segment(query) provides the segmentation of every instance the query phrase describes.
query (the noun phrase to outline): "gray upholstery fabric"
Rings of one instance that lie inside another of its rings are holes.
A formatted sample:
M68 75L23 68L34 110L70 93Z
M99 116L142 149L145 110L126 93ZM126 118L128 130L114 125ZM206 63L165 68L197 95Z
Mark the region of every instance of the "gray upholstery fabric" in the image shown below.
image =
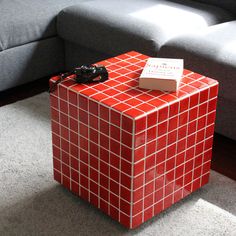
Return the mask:
M104 53L101 53L95 50L80 46L77 44L68 42L65 42L65 60L66 70L70 70L75 67L79 66L79 65L96 63L97 62L111 57L112 56Z
M220 97L218 97L217 113L216 120L216 124L215 131L220 134L221 134L229 138L236 140L236 102Z
M126 1L118 0L104 0L102 1L88 2L64 9L58 16L58 33L64 39L74 43L112 55L130 50L136 50L149 55L153 56L157 55L157 51L164 42L171 38L184 33L203 29L209 26L232 19L231 15L225 11L218 8L209 6L191 1L181 1L181 5L176 1L150 0L130 0Z
M64 52L63 41L56 37L48 39L39 41L13 48L0 52L0 69L1 73L0 80L0 91L25 83L32 80L41 78L63 70L64 68Z
M161 49L158 56L166 57L184 58L185 67L197 72L219 80L220 86L219 95L224 98L236 102L236 40L235 42L236 34L236 21L233 21L213 26L202 32L180 36L173 39L166 43Z
M204 3L209 4L210 4L220 7L229 11L236 15L236 1L234 0L195 0L195 1Z
M56 35L56 17L59 12L65 7L76 4L86 1L87 0L21 0L0 0L0 51L16 46Z

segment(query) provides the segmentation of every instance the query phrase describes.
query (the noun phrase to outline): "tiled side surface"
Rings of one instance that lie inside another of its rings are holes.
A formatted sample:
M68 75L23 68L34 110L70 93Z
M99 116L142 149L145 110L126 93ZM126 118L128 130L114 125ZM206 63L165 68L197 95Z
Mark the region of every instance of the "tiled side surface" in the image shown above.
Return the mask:
M73 76L65 80L51 96L52 131L54 174L55 179L73 192L91 203L127 227L132 228L136 227L148 219L208 181L210 164L212 135L213 135L217 88L217 83L210 79L186 70L181 85L179 93L167 93L159 91L143 90L138 89L138 78L147 57L135 52L131 52L102 62L107 68L109 72L109 80L101 84L79 85L74 82ZM51 83L56 79L52 78Z
M64 93L59 88L57 97L53 95L51 97L52 131L53 149L54 178L74 193L96 206L116 220L129 227L131 203L131 174L132 166L131 162L132 154L132 134L125 131L126 127L132 126L132 119L118 113L101 104L95 104L86 97L72 92L66 94L71 98L61 99L60 92Z
M216 108L218 85L216 84L208 88L205 88L195 93L189 97L184 98L145 116L136 121L134 168L133 195L132 217L131 227L134 228L170 206L176 202L207 183L209 179L215 116L216 112Z

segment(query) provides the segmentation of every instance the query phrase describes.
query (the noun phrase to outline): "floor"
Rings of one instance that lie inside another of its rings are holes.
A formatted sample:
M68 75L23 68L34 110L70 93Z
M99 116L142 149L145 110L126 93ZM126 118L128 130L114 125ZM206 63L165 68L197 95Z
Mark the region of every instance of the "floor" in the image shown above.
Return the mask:
M215 133L213 150L212 169L236 181L236 173L235 169L236 165L236 151L235 144L236 146L236 141L230 139ZM40 93L48 90L48 78L43 78L45 79L38 80L25 85L2 92L0 92L0 107L14 102L20 100L27 98Z

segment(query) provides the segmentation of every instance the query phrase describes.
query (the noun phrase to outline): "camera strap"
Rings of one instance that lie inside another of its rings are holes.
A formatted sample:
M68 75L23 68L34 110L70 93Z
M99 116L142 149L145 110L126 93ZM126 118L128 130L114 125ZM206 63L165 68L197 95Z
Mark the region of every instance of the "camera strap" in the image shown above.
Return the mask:
M48 91L49 93L54 92L58 84L61 83L64 79L73 74L73 72L66 72L68 73L63 73L59 75L59 79L54 82L50 87Z
M74 75L75 73L75 81L78 83L85 83L102 82L106 81L108 78L108 73L105 67L101 65L91 65L87 66L85 65L80 66L82 67L77 67L73 69L73 71L65 73L59 75L59 79L53 83L49 89L49 93L53 92L56 88L59 83L60 83L66 78L71 75Z

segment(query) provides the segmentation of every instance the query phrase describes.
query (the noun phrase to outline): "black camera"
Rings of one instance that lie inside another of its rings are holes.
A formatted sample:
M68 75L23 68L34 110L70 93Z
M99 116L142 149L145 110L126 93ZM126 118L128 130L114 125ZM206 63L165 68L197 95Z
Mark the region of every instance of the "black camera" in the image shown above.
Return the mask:
M74 69L74 73L76 76L75 78L76 82L81 83L101 82L103 82L107 80L108 78L108 73L105 67L101 65L83 65Z

